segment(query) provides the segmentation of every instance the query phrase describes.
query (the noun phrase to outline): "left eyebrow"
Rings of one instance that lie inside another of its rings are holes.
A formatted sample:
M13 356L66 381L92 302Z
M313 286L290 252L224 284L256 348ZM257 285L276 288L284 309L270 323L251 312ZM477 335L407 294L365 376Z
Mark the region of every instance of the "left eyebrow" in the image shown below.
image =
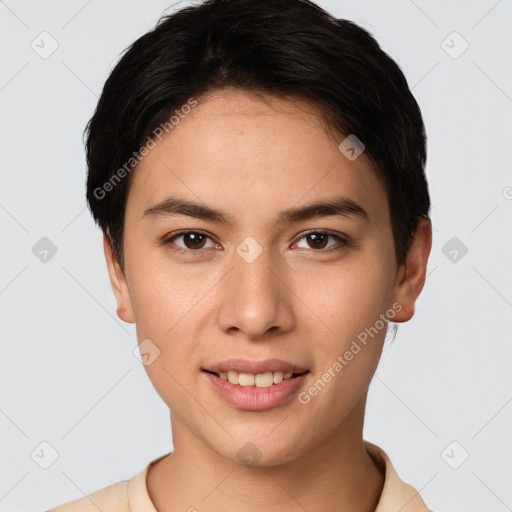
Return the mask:
M344 197L336 197L329 200L319 201L311 203L307 205L295 208L285 209L278 214L275 224L292 223L319 217L334 216L357 217L366 221L369 220L369 216L365 209L360 205L352 200ZM211 221L223 224L227 226L234 224L234 219L232 215L225 211L212 208L208 206L176 197L170 197L145 210L142 217L188 216Z
M296 222L322 216L341 216L348 217L353 216L358 217L366 221L369 220L369 215L362 206L350 199L342 197L337 197L329 200L316 202L310 204L302 207L288 209L281 212L276 223L287 223Z

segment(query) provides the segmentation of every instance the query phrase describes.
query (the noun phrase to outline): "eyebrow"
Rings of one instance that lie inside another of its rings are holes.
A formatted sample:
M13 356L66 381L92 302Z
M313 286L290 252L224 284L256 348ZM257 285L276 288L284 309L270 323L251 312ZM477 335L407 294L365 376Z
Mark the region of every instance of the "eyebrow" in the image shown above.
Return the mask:
M318 217L332 216L355 217L367 221L369 216L362 206L350 199L343 197L337 197L327 200L317 201L304 206L286 209L279 213L274 225L278 224L298 222ZM179 216L187 216L214 222L228 226L234 224L234 217L229 213L220 209L215 209L208 206L180 198L172 196L145 210L142 218L146 217L151 218Z

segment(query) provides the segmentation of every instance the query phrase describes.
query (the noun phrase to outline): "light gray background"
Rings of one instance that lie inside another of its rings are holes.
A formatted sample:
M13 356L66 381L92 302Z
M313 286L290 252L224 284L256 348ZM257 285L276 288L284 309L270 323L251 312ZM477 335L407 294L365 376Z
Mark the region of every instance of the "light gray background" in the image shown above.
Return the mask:
M1 150L0 219L0 279L1 379L0 512L41 511L131 477L153 459L172 450L168 412L133 353L137 343L134 327L118 319L103 257L100 233L86 208L82 132L93 111L104 82L123 49L151 28L171 4L164 1L67 0L63 1L0 0L0 140ZM387 450L400 476L420 490L427 504L437 512L499 512L512 509L512 393L511 364L512 276L510 270L512 242L512 70L512 0L449 1L401 0L392 1L320 1L319 5L370 30L402 68L422 109L428 136L427 175L431 190L434 236L427 281L413 320L400 326L392 348L386 348L370 390L364 437ZM43 263L31 250L45 236L55 244L58 252ZM43 59L30 45L51 49L52 37L59 45L53 54ZM51 462L53 449L59 456L46 470L39 465ZM460 56L466 40L470 47ZM465 449L470 455L461 465Z

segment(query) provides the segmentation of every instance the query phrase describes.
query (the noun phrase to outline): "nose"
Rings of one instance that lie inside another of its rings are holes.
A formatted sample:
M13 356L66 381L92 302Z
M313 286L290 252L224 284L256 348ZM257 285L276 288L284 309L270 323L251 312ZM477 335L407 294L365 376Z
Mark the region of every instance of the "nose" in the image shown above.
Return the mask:
M295 322L292 305L293 293L287 285L285 264L280 264L277 255L273 256L270 249L264 248L257 258L253 260L245 258L242 252L233 252L232 268L219 284L219 307L217 311L217 321L220 329L225 333L242 335L251 340L266 340L280 333L287 332L293 329Z

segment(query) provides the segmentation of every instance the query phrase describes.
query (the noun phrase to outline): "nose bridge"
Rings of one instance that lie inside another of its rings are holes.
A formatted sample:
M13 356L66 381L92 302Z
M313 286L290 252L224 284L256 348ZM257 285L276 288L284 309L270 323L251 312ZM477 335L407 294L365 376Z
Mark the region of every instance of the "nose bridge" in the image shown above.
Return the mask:
M248 237L239 244L233 254L232 269L227 278L223 280L220 301L219 318L219 325L225 331L232 329L243 331L248 337L258 338L264 335L267 330L274 328L281 330L289 330L292 320L292 314L290 305L287 298L286 288L276 275L281 267L276 261L270 248L265 247L252 237Z

